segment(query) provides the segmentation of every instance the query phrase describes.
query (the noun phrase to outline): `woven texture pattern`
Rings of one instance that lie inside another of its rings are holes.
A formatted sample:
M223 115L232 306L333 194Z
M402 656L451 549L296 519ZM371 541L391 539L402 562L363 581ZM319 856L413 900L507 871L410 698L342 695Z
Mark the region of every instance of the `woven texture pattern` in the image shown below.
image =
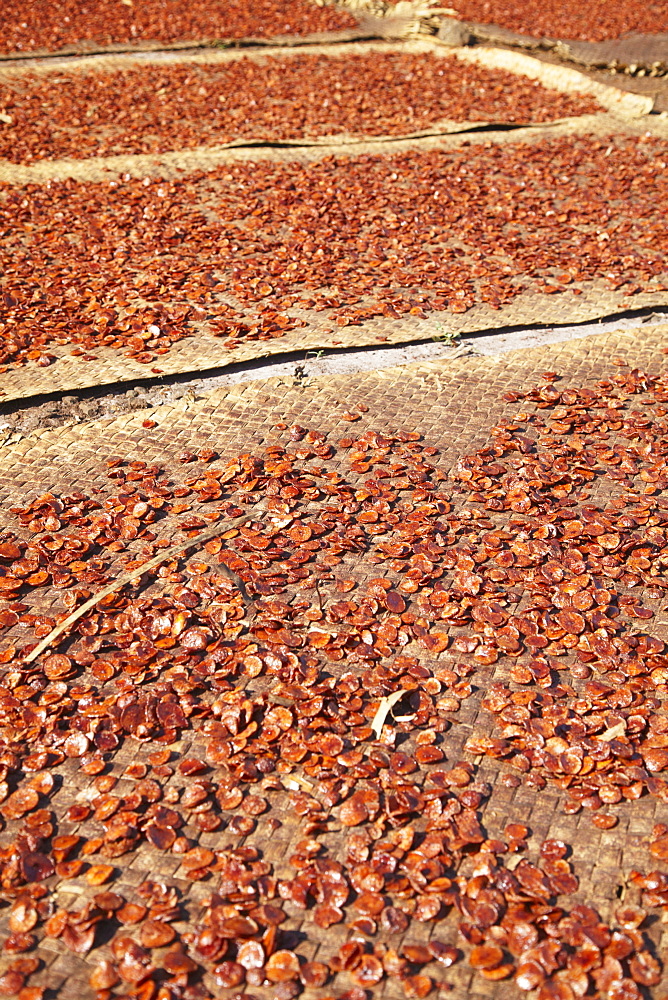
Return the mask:
M5 510L48 491L105 489L108 457L115 456L158 464L175 475L183 474L176 457L185 449L213 448L223 458L268 447L281 436L275 425L297 422L325 433L334 442L351 427L341 415L353 404L369 407L355 426L356 435L370 429L418 431L427 443L442 449L437 465L447 473L459 456L485 444L491 424L508 417L513 409L500 398L508 390L529 388L546 369L560 372L563 386L591 385L610 374L613 358L656 374L664 365L668 326L646 331L610 334L491 359L473 357L393 368L358 376L312 380L298 386L279 379L250 383L210 394L204 401L171 405L150 412L158 426L144 428L145 413L41 432L4 448L0 454L0 492ZM631 869L647 870L646 836L653 823L668 819L667 806L649 797L613 808L620 821L614 830L596 830L585 816L562 815L560 792L550 785L540 792L524 784L512 789L498 782L505 768L499 761L477 760L480 777L494 787L481 819L489 836L500 836L507 822L522 822L531 828L530 850L547 837L562 838L573 846L575 870L581 881L577 899L597 907L605 920L618 903L619 888ZM134 900L138 884L146 878L161 878L180 889L190 920L196 920L200 901L211 892L211 882L192 882L185 878L177 856L144 846L122 859L110 888ZM71 1000L91 995L88 979L92 967L109 952L103 943L84 958L71 954L58 939L46 939L38 950L44 966L30 981L47 984L59 1000ZM490 734L493 719L479 704L496 673L492 667L476 672L476 690L454 717L442 744L448 760L473 759L462 750L468 736ZM245 842L259 845L278 875L284 875L300 832L286 797L270 792L271 816L280 818L284 825L274 833L260 816L256 831ZM289 921L299 953L310 959L330 956L348 936L344 924L321 931L305 912ZM481 984L464 962L447 971L447 979L457 1000L517 997L515 985L504 983ZM92 779L78 772L75 759L54 768L63 782L50 802L59 815L86 795ZM58 905L77 909L97 891L81 879L62 883ZM434 926L428 923L412 926L408 939L427 941L430 935L456 942L455 921L449 917ZM205 745L200 737L192 735L171 747L174 759L204 756ZM151 742L118 752L112 770L118 775L130 761L143 761L151 749ZM343 849L345 831L331 831L326 838L331 858ZM374 995L394 1000L403 995L396 981L377 986ZM231 839L222 832L202 835L199 843L219 849ZM356 558L355 573L361 581L377 575L376 567ZM661 924L649 928L656 948L661 949ZM307 992L306 996L332 995L329 989ZM273 992L259 987L257 997L272 998ZM666 638L666 629L650 625L660 638ZM13 521L7 512L2 519L9 528ZM402 942L394 936L392 946L398 949ZM118 795L129 782L121 780Z

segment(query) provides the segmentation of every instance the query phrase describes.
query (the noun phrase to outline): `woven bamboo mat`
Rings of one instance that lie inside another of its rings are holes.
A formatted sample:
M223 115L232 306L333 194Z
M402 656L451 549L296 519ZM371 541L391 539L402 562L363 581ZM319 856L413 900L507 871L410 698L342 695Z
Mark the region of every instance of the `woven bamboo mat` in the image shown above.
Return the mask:
M496 131L494 126L485 122L442 122L436 128L400 137L377 136L364 137L332 136L314 140L286 140L274 142L241 140L224 145L199 147L158 154L121 154L83 159L38 160L30 164L18 164L0 158L0 184L22 186L67 180L99 182L122 176L172 178L237 162L265 160L280 161L319 159L331 155L355 155L370 152L389 154L406 150L450 149L477 142L539 141L547 136L580 135L640 135L647 128L642 128L642 120L620 119L610 114L602 113L523 127L505 126ZM652 122L654 135L668 135L668 122L661 119Z
M425 442L442 449L436 463L446 473L459 456L485 444L491 425L516 413L501 397L510 389L527 389L548 369L561 373L560 387L590 385L614 372L618 359L654 373L664 368L667 327L595 337L490 359L477 357L417 364L360 375L311 380L297 387L278 378L217 391L196 402L182 402L149 411L157 426L145 429L143 413L36 433L0 451L0 493L5 509L49 490L109 490L106 461L111 456L159 464L180 480L185 474L176 457L184 449L212 448L224 458L266 447L283 438L276 424L298 423L328 434L332 444L352 429L343 412L359 403L369 408L353 426L355 437L370 429L419 431ZM530 827L529 849L532 858L544 837L563 839L573 846L573 861L581 886L573 900L595 905L605 920L618 904L620 887L632 868L646 871L651 863L643 839L654 823L668 820L667 807L649 796L614 808L620 823L612 830L596 830L585 815L564 816L561 795L552 784L539 791L525 784L513 789L501 783L504 764L483 759L476 776L492 786L491 796L481 813L488 837L501 836L506 822L522 822ZM196 921L200 901L211 892L212 884L188 881L179 867L179 857L144 846L117 859L113 890L134 901L137 886L144 878L161 879L180 890L189 921ZM43 966L31 979L31 985L48 984L52 998L68 1000L91 996L87 978L95 964L109 953L104 942L84 957L69 952L59 939L46 939L37 946ZM279 878L290 871L286 864L301 833L287 793L269 792L272 818L278 816L284 825L273 833L262 817L246 844L257 844ZM473 728L478 736L491 733L491 716L481 708L481 699L498 672L485 668L476 672L477 692L463 703L443 741L448 760L471 759L461 748ZM291 911L283 930L294 935L300 955L316 960L329 958L350 934L344 923L320 931L307 911ZM516 986L502 983L484 984L462 961L445 972L453 1000L516 999ZM54 769L61 784L51 798L51 807L59 816L88 789L91 779L77 770L77 760L68 760ZM405 940L426 943L431 936L455 942L456 913L436 924L413 922L407 935L392 936L391 946L400 950ZM52 885L60 906L78 909L98 890L80 878ZM191 733L172 748L176 760L204 756L205 739ZM124 749L114 758L113 771L120 774L129 761L144 761L151 743ZM396 982L388 981L374 989L374 997L397 1000L404 995ZM345 830L326 835L328 852L334 860L344 850ZM304 994L310 1000L350 988L344 974L325 989ZM666 927L657 922L648 929L658 953L667 946ZM355 554L355 571L362 581L377 575L378 569ZM230 837L217 833L200 835L200 844L220 848ZM270 1000L274 993L261 987L252 991L261 1000ZM9 512L2 517L6 527L15 524Z
M354 375L346 374L307 380L296 385L292 379L270 378L218 389L195 401L183 399L149 411L158 424L148 431L143 428L144 411L67 426L36 431L0 449L0 498L12 503L23 501L48 489L61 489L73 485L73 470L87 478L99 470L89 482L98 486L106 477L105 459L116 454L174 467L175 456L185 449L215 447L223 459L246 447L264 445L275 435L271 428L278 421L290 424L296 420L327 432L347 433L351 426L338 415L360 401L370 407L355 425L355 434L375 426L379 418L393 429L415 429L443 451L448 460L475 448L486 439L487 429L506 406L499 397L506 391L524 389L545 370L553 369L575 382L593 381L609 373L611 358L619 358L636 368L667 367L668 323L592 336L528 350L513 351L494 357L475 355L408 364Z
M48 76L56 72L61 79L64 74L81 74L111 72L121 69L165 64L223 66L242 59L262 63L269 58L287 60L313 55L346 60L358 56L381 53L429 54L444 59L456 59L464 64L475 64L491 69L499 69L535 80L550 90L592 96L605 108L623 116L638 117L651 111L651 98L625 92L612 85L600 83L571 68L545 63L523 53L482 46L473 48L450 48L439 43L437 38L428 37L423 39L355 41L345 45L325 41L321 43L305 43L297 47L288 48L271 43L256 49L234 48L230 49L206 48L195 50L163 50L108 54L78 58L10 62L0 63L0 83L28 75Z
M218 146L202 147L159 154L125 154L81 159L40 160L24 166L0 159L0 184L22 186L67 180L99 182L122 176L172 178L237 162L314 160L329 156L381 153L388 155L410 150L453 150L465 145L477 145L491 142L500 145L512 142L539 142L545 139L566 136L639 136L649 131L656 137L668 138L668 117L622 119L608 112L529 126L500 126L487 123L444 123L438 128L401 137L366 137L362 139L334 136L315 141L298 140L255 144L244 141Z
M507 326L570 325L616 315L626 310L668 306L668 292L642 293L628 297L603 287L602 282L582 286L582 294L576 296L567 290L559 294L533 293L522 295L508 305L495 310L484 304L475 306L466 313L434 312L423 319L412 317L394 320L382 319L370 320L355 326L337 327L317 313L311 313L305 327L289 331L277 340L253 341L234 349L225 348L224 341L204 333L177 343L165 354L149 364L142 364L110 348L96 348L88 361L68 355L72 345L51 349L57 360L46 369L33 362L10 369L2 375L0 399L4 402L46 394L179 374L209 371L256 359L292 353L403 343L470 334Z
M87 478L97 469L92 485L106 481L105 459L116 454L174 467L175 456L185 449L213 447L225 459L237 451L265 444L274 436L273 423L298 421L328 432L347 433L351 426L338 415L360 401L370 407L355 425L356 434L374 426L379 419L393 429L417 429L450 459L483 443L488 429L505 407L500 398L505 391L524 389L545 370L553 369L574 381L592 381L609 374L611 358L619 358L636 368L667 367L668 323L592 336L529 350L513 351L494 357L475 355L415 363L353 375L345 374L308 380L295 385L293 379L277 378L253 381L212 391L196 402L183 399L149 411L158 426L144 430L145 411L73 425L36 431L0 449L0 498L13 503L48 490L73 486L73 470Z
M0 158L0 182L21 185L67 179L82 180L108 180L115 174L174 176L174 172L208 169L238 157L289 156L293 150L308 156L381 148L389 153L400 144L425 148L454 136L455 142L465 142L478 133L493 131L493 141L502 141L508 131L521 138L538 128L537 138L546 134L603 134L619 131L637 134L638 122L652 110L653 97L631 93L591 79L576 70L543 62L522 53L485 47L451 49L431 40L353 42L345 46L332 44L304 45L297 51L271 45L259 51L238 50L168 51L102 55L84 58L0 64L0 85L31 74L40 76L96 73L157 64L222 65L249 58L260 63L270 57L288 59L304 54L342 59L378 53L428 54L461 62L463 76L467 63L504 71L537 81L548 90L594 97L604 109L601 113L520 126L491 121L438 120L430 128L400 136L370 135L363 137L344 134L270 142L263 138L246 137L223 144L152 154L123 154L83 158L40 159L30 164L19 164ZM654 134L668 134L668 124L661 118L652 122Z
M426 319L376 320L332 330L332 322L320 312L300 315L307 325L276 340L247 342L232 350L202 330L197 336L180 342L152 365L145 365L108 348L98 347L87 361L69 356L69 346L50 348L57 361L45 368L32 361L3 373L1 391L3 401L163 375L206 371L257 358L295 352L395 343L476 332L506 326L571 324L614 315L626 310L668 305L666 292L644 293L629 297L611 291L601 283L583 285L579 297L567 291L557 295L526 293L498 310L479 304L463 314L431 313ZM441 132L416 134L400 139L381 136L361 140L335 136L313 143L297 142L260 146L244 143L179 151L158 155L126 155L77 160L41 161L25 166L0 162L0 180L12 184L47 183L51 180L107 181L117 175L175 177L237 162L314 160L330 155L383 151L388 154L408 150L456 149L464 144L540 141L548 136L613 135L641 136L648 128L644 116L652 101L593 82L573 70L547 65L521 54L482 49L455 51L465 73L467 63L475 62L528 76L558 90L591 94L612 111L538 126L497 130L485 123L445 123ZM355 44L316 48L342 57L347 53L395 50L397 46ZM172 54L168 58L221 62L238 58L237 52ZM127 57L103 56L89 60L77 60L70 65L78 72L98 64L109 66ZM449 50L429 42L407 42L401 50L449 54ZM651 119L653 135L668 135L668 123L660 116ZM7 73L23 73L25 68L13 66ZM43 66L40 72L51 72L52 63Z
M653 99L623 91L613 86L595 82L572 68L543 62L525 54L508 50L497 49L487 46L478 46L451 50L462 63L476 64L492 69L501 69L534 79L546 87L566 93L587 93L594 97L607 109L623 116L637 117L650 113Z
M384 37L387 30L391 35L393 23L397 31L405 19L388 17L386 26L384 20L367 13L360 15L358 27L336 31L313 32L302 35L275 35L268 38L255 36L220 40L216 36L168 43L148 40L104 45L84 41L64 47L56 51L45 49L36 49L24 52L0 53L0 64L11 65L46 59L57 61L96 56L166 52L179 52L210 48L221 45L239 48L262 48L270 46L285 48L301 47L305 45L344 44L364 39Z

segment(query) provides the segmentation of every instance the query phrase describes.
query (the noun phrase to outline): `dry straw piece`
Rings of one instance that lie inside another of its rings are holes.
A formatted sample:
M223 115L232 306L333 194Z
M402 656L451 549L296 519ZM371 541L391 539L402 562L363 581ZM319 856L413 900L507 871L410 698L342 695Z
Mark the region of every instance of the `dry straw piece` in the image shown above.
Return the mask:
M163 551L142 565L118 577L74 611L45 637L25 658L24 663L31 663L49 647L88 611L97 605L105 597L115 592L128 582L135 580L164 562L191 548L202 544L224 531L241 526L251 520L258 511L256 506L251 511L224 524L217 523L204 531ZM220 570L238 587L247 605L250 600L241 579L226 566L221 565Z

